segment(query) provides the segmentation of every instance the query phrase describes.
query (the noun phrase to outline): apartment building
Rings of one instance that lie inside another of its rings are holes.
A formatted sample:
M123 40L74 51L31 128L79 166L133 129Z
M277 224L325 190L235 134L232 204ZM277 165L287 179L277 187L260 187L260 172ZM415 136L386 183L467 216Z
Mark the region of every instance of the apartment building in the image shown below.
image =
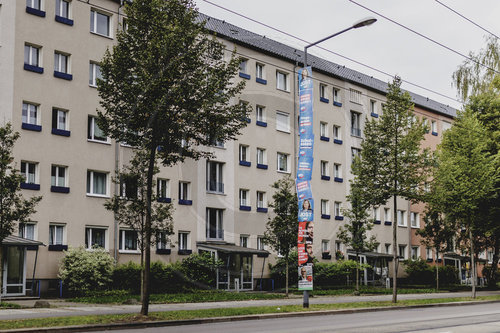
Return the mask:
M45 246L21 248L16 258L23 267L24 279L41 281L41 290L56 287L59 261L68 247L104 247L121 263L140 260L136 233L116 223L111 212L105 210L102 203L120 190L111 180L114 170L126 164L132 154L132 148L103 136L95 121L99 104L95 80L100 76L99 62L105 50L113 44L117 29L122 29L123 17L120 1L102 0L80 1L50 0L0 1L0 124L10 122L21 135L14 152L16 165L27 180L21 185L25 196L44 196L30 222L19 226L19 236L42 242ZM236 102L247 102L254 110L247 120L248 124L237 140L202 148L214 151L213 160L189 161L171 168L162 168L157 177L157 189L161 201L174 203L174 234L169 242L158 244L153 259L168 262L177 261L194 252L209 251L226 262L228 269L219 274L218 289L255 289L256 279L268 275L267 262L274 262L276 253L270 255L262 239L269 216L268 204L272 196L271 184L282 177L295 174L297 138L297 71L302 59L301 51L217 19L200 15L207 20L207 27L226 45L228 58L233 49L243 58L237 80L246 80L246 88ZM315 157L312 185L316 200L314 253L320 261L336 260L334 254L348 256L348 249L336 239L337 231L344 221L341 209L346 206L352 158L360 150L364 121L381 115L387 83L320 58L310 56L314 71ZM407 201L400 199L401 221L392 221L392 203L374 211L377 221L373 231L381 245L370 258L383 258L397 249L407 259L418 242L409 224L412 207ZM455 109L412 93L417 114L436 120L438 129L451 122L455 114ZM392 223L398 223L399 248L392 249ZM26 293L25 287L9 292L13 295ZM5 264L4 284L11 273ZM432 132L427 139L435 139Z

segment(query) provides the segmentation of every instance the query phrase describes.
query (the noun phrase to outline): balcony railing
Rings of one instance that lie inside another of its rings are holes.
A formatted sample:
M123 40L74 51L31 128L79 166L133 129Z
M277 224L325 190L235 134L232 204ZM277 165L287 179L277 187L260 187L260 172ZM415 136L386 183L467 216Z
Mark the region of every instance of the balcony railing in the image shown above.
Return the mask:
M220 193L224 193L224 183L220 182L212 181L208 180L210 181L207 181L207 191L209 192Z

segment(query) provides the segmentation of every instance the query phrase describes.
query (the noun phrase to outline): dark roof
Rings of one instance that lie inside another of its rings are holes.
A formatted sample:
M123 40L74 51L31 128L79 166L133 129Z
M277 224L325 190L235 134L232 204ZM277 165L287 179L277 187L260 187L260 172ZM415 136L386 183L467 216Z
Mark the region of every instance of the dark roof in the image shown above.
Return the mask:
M389 261L393 259L393 255L392 254L388 254L375 252L363 252L359 254L371 258L385 258L389 260ZM353 250L349 249L347 251L348 256L349 255L354 255L356 254Z
M228 243L197 242L198 248L204 248L211 249L226 253L252 254L263 255L267 255L270 253L265 250L261 250L250 248L234 245L236 244Z
M1 243L2 245L9 246L35 246L44 245L42 242L28 239L12 235L8 235Z
M302 65L303 51L294 48L223 21L200 13L200 18L206 20L206 28L210 31L218 36L232 41L236 43L259 51L294 63L297 62ZM318 71L342 80L350 82L382 94L386 94L388 85L386 82L313 55L308 54L308 63L312 63L314 70ZM409 92L415 105L434 112L450 117L456 117L456 109L417 94Z

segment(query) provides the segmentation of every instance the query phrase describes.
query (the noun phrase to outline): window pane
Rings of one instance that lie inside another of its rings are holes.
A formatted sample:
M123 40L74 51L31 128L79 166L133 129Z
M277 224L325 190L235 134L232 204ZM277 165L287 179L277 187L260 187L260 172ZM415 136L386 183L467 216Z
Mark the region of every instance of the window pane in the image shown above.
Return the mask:
M100 13L96 13L96 19L97 17L96 23L97 21L96 30L97 28L97 33L102 34L108 36L109 34L109 17Z
M98 194L105 195L106 193L106 174L102 173L93 172L93 192L94 194Z

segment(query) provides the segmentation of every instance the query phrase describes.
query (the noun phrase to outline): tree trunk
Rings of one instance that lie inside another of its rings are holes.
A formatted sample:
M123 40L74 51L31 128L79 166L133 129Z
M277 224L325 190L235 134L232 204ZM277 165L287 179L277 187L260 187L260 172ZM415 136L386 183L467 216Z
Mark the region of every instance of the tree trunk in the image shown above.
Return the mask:
M469 234L471 245L470 243L471 251L470 257L471 261L471 271L472 289L472 298L476 298L476 274L474 249L473 237L472 232L472 230L469 226Z
M489 272L488 279L488 287L493 288L495 288L497 283L497 273L498 267L499 253L500 241L499 237L495 234L494 249L491 268Z
M355 295L358 296L360 295L359 288L359 256L357 251L356 254L356 280L355 291Z
M1 244L0 245L0 303L3 293L3 257L3 248Z
M285 265L286 269L285 276L286 274L285 289L286 297L290 296L289 295L289 290L288 292L289 284L289 266L288 257L289 259L288 253L285 257Z
M439 263L438 265L439 252L437 248L436 249L436 290L439 290Z
M150 288L150 273L151 251L151 208L152 190L153 178L156 155L156 146L153 141L151 145L150 150L149 162L147 180L146 207L147 207L146 214L145 227L144 250L145 250L143 271L142 300L141 314L147 317L149 310Z
M397 272L398 256L397 251L398 253L397 238L397 197L395 194L393 197L394 204L393 221L393 292L392 301L393 303L397 303Z

